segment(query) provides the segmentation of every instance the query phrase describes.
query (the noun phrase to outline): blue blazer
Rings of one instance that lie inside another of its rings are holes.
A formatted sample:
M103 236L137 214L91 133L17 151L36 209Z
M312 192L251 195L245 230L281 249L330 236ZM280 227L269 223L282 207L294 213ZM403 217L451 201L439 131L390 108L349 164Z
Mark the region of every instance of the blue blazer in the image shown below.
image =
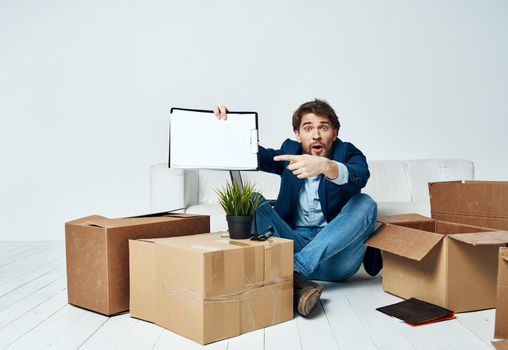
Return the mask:
M337 138L333 144L331 159L342 163L347 167L349 174L349 178L347 183L343 185L337 185L327 180L323 176L320 181L318 189L318 194L325 220L329 222L335 218L341 211L350 198L359 193L366 184L370 175L366 159L362 152L356 148L353 144L344 142ZM273 157L277 155L289 154L294 155L298 155L302 154L302 149L301 144L293 140L287 139L278 150L270 149L259 147L259 158L260 170L280 175L281 177L281 184L279 193L275 207L275 209L282 219L292 227L295 220L296 207L301 187L305 180L297 178L287 167L289 163L288 161L274 161Z

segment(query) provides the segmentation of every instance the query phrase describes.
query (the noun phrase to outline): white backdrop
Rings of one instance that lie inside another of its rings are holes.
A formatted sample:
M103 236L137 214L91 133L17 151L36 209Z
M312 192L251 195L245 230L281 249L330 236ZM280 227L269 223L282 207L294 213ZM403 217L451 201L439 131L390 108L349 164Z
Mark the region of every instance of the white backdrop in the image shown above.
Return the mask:
M343 125L339 136L356 144L371 159L460 158L474 160L478 179L508 179L508 164L504 152L508 147L508 64L508 2L502 0L452 1L379 1L373 0L351 1L258 1L182 1L0 0L0 170L0 240L31 240L64 239L64 221L94 213L115 217L148 212L149 165L167 160L168 113L170 106L208 108L219 102L233 108L259 111L260 139L264 146L276 146L292 134L290 116L300 103L317 97L327 99L335 108Z

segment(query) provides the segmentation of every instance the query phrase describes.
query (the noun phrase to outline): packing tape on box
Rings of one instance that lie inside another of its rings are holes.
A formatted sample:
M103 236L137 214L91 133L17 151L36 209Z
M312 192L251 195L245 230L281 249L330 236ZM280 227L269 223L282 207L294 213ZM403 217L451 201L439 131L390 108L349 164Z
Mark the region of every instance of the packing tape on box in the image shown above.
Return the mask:
M266 247L265 245L265 250L269 250L269 254L264 253L266 254L264 255L270 257L270 281L274 281L281 278L280 274L281 254L281 245L267 245Z
M215 296L210 298L203 298L196 292L192 290L184 288L169 286L163 282L162 286L165 293L171 296L184 299L191 302L201 303L206 302L214 302L218 303L223 302L229 302L233 300L238 299L239 293L224 294Z
M292 314L293 308L293 286L292 279L290 283L279 283L264 287L258 290L265 294L268 299L262 300L260 304L252 300L255 295L256 291L249 291L240 295L240 300L242 304L241 312L243 313L240 318L242 323L241 328L243 330L249 331L260 327L264 327L288 320ZM266 318L266 312L260 313L260 306L265 311L272 309L270 318ZM272 301L272 305L267 305L266 303Z
M170 286L166 283L162 283L162 286L165 293L172 296L182 298L192 302L229 302L238 298L252 290L263 287L262 283L253 284L237 292L231 293L227 293L219 295L213 297L203 298L200 294L195 291L188 289L174 286ZM279 283L292 282L292 277L290 278L281 279ZM293 284L290 284L291 289Z
M226 282L226 274L227 276L225 257L225 251L218 251L213 253L211 263L211 273L213 285L214 289L217 289L223 291L227 289ZM206 272L205 275L206 277Z
M212 280L214 288L224 291L233 289L237 289L238 293L264 285L264 275L263 271L264 265L264 258L260 252L263 252L259 246L248 246L241 250L227 251L217 251L213 253L211 267ZM240 266L242 267L241 274L243 281L225 278L232 273L240 273L237 269ZM243 260L243 265L238 265L240 263L237 259ZM238 292L238 284L242 284ZM241 253L241 257L236 255Z
M229 251L230 255L225 251L214 252L212 259L211 270L213 285L218 291L225 291L233 289L236 289L236 292L230 294L238 294L246 290L263 285L263 279L261 275L258 281L257 277L255 248L251 248L247 248L240 251ZM231 273L238 273L237 269L239 261L233 260L238 257L235 254L241 253L243 259L242 274L243 280L240 282L237 280L225 278ZM227 295L231 293L221 293L221 295Z
M265 275L265 285L274 283L278 283L286 281L292 278L293 267L287 267L288 272L287 270L285 273L286 267L283 265L287 263L287 261L283 260L283 252L284 246L275 242L274 244L270 244L265 246L266 253L265 254L265 272L268 276ZM269 267L266 270L266 265ZM290 254L292 258L292 254Z
M256 258L256 253L260 251L257 247L247 247L243 249L244 261L244 289L250 289L254 287L257 287L263 284L263 274L264 262L260 265ZM264 259L262 256L260 258Z

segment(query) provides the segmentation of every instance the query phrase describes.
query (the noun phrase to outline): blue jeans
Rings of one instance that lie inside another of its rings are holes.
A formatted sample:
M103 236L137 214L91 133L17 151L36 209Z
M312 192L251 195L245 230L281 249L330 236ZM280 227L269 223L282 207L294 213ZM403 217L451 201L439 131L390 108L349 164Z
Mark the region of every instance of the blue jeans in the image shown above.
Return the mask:
M351 198L336 217L324 227L305 227L291 228L275 211L267 201L263 198L255 214L256 232L261 232L269 226L274 226L274 236L294 240L294 269L306 278L327 281L335 281L346 280L355 274L360 268L366 248L363 243L373 233L377 214L377 204L368 194L358 194Z

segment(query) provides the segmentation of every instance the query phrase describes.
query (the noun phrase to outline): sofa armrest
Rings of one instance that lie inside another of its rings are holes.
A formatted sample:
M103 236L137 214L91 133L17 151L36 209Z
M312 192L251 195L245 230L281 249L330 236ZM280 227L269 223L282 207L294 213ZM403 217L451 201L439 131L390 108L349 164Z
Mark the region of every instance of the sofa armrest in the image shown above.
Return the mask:
M198 201L198 171L187 169L173 169L169 168L167 163L159 163L151 166L150 171L150 212L159 212L172 210L180 208L186 208L192 205L196 205Z

